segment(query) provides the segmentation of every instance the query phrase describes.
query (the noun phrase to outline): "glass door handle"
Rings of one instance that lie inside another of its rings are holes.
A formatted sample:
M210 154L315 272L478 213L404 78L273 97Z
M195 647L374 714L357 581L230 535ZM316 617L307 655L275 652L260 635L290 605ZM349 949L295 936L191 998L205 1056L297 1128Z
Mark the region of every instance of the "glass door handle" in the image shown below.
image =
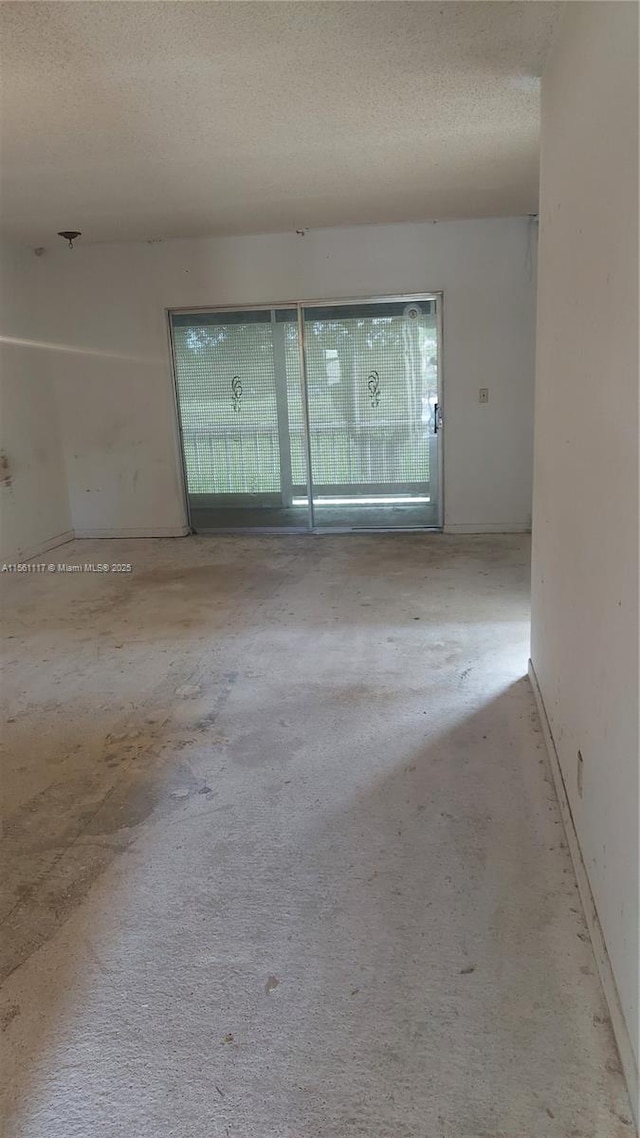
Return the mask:
M433 433L436 435L443 425L443 417L441 409L439 403L434 403L434 420Z

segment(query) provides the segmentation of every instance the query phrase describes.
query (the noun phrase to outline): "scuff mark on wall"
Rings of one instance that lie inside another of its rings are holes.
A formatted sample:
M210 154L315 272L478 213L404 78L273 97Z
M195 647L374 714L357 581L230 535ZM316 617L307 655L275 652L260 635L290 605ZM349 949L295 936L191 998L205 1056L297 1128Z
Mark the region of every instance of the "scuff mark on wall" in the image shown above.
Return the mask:
M0 486L8 488L11 488L12 484L12 476L9 458L3 450L0 454Z

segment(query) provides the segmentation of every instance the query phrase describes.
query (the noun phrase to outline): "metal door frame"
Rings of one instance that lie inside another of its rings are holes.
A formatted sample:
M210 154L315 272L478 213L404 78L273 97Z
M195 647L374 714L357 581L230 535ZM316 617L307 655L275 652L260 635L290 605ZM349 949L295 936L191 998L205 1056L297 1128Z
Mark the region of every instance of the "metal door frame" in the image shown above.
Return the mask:
M266 303L186 306L166 308L165 313L168 329L172 383L180 451L179 477L182 485L189 528L193 533L184 448L184 441L177 381L172 319L173 314L241 312L288 309L296 312L297 319L304 418L305 452L307 463L308 529L273 527L232 527L200 532L227 534L305 534L396 532L442 532L444 521L444 435L443 427L445 420L443 355L444 349L443 290L369 296L321 298ZM338 526L316 527L313 510L313 489L305 341L304 309L314 307L336 307L365 304L425 302L434 301L436 305L437 359L437 401L441 419L438 431L436 472L438 493L436 525L397 527L342 527Z

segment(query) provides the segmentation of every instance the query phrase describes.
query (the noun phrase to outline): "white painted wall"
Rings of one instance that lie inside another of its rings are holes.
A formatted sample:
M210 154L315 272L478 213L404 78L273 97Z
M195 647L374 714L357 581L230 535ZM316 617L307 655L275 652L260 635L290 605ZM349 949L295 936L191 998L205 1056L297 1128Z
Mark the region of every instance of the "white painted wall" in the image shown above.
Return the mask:
M32 251L3 243L0 253L0 445L7 464L0 485L0 561L22 560L36 555L70 536L71 522L55 400L50 380L43 371L43 351L14 341L31 340L35 326L32 263L35 259Z
M543 79L534 503L532 659L550 725L594 899L636 1057L638 1053L638 583L638 10L636 4L569 4ZM583 755L583 791L580 797L577 779L577 750Z
M174 307L254 303L444 290L445 333L445 519L448 529L519 530L530 525L536 233L526 218L477 221L373 226L313 231L302 237L292 234L111 245L78 244L73 251L56 245L38 261L41 338L61 344L64 350L48 353L48 367L58 392L74 527L81 533L180 533L185 520L179 479L164 309ZM489 387L489 405L478 404L478 387Z

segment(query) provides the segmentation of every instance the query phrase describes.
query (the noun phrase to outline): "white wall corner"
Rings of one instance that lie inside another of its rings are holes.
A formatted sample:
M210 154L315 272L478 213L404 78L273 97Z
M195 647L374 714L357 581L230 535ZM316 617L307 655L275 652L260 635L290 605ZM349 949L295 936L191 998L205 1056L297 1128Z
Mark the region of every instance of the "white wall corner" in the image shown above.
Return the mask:
M592 892L588 874L582 853L557 752L533 662L529 660L529 675L549 759L563 823L598 971L609 1013L623 1073L626 1081L636 1128L640 1120L640 1074L629 1031L622 1008L615 979Z

